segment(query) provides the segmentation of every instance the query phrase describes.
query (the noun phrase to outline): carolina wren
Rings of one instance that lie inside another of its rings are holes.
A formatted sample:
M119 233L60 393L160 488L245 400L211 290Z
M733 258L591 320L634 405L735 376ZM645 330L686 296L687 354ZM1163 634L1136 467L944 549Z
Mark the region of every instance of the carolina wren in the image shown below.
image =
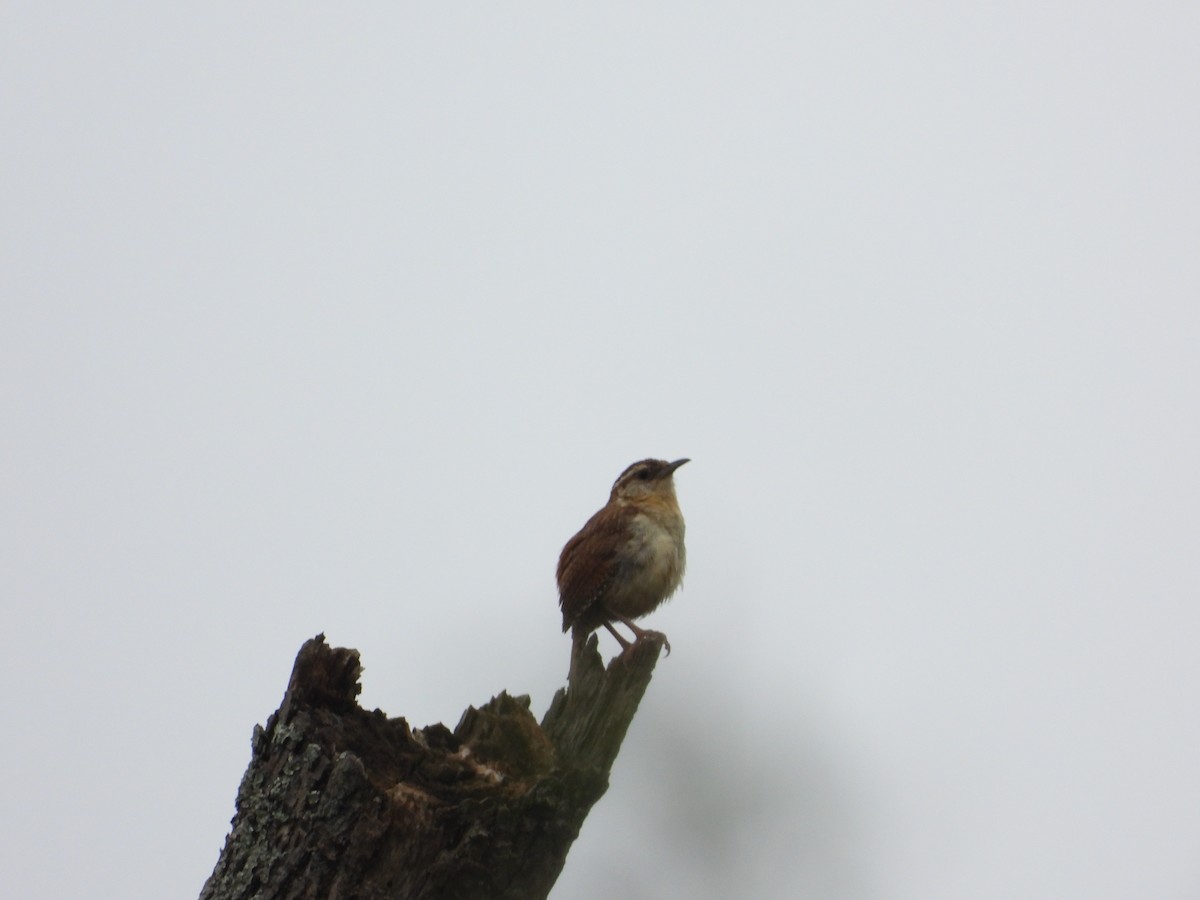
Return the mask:
M577 643L601 625L608 629L627 652L633 646L614 627L615 620L624 623L638 639L650 634L660 637L669 655L671 647L664 634L644 630L631 621L652 612L680 586L685 568L684 521L676 497L672 474L689 460L685 458L670 462L650 458L632 464L614 481L608 501L565 545L558 560L557 577L565 633L570 628Z

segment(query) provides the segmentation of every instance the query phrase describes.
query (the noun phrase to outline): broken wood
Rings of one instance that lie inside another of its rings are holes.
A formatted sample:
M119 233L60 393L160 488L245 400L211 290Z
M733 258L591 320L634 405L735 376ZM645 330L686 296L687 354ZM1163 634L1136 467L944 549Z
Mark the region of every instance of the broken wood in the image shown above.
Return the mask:
M637 641L631 652L603 667L595 636L573 645L567 688L558 690L540 726L531 713L529 698L502 692L482 707L468 707L453 732L440 723L421 729L358 705L360 662L357 650L329 647L320 635L301 646L281 707L252 736L252 759L240 785L232 828L215 869L200 894L201 900L272 900L278 898L389 900L503 898L546 898L589 811L608 788L610 770L654 670L662 645L656 638Z

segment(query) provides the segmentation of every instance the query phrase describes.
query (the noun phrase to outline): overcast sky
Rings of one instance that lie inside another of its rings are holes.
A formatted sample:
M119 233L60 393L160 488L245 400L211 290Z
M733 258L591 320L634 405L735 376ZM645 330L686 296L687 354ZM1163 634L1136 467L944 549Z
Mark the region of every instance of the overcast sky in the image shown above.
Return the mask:
M688 524L689 571L681 594L645 622L672 638L601 801L573 847L556 898L816 897L837 900L1196 897L1200 889L1200 10L1196 3L866 3L819 4L4 4L0 11L0 571L3 605L0 873L11 897L185 898L199 893L225 839L253 728L278 707L298 646L317 632L363 653L363 704L425 726L506 690L530 694L539 718L568 669L552 574L559 551L633 459L692 457L675 479Z

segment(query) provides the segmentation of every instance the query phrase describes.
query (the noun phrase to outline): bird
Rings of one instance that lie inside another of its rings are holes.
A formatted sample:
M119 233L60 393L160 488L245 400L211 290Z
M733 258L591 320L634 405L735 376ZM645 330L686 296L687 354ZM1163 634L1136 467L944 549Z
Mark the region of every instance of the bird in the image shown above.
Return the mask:
M661 640L669 656L670 643L663 634L642 629L632 621L652 612L680 587L686 566L685 524L676 496L673 476L677 469L691 460L685 458L669 462L658 459L643 459L628 466L613 483L608 500L565 545L559 557L556 574L564 633L571 629L574 642L579 645L601 624L611 632L627 654L634 646L615 628L614 622L622 622L639 639L651 635Z

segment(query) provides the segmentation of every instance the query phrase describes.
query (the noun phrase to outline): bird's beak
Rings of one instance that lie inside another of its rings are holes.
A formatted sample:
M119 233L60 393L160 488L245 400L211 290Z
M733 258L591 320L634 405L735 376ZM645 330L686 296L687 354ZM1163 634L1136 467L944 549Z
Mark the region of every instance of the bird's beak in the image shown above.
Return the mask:
M665 470L662 477L669 477L680 467L691 460L687 458L683 458L670 463Z

